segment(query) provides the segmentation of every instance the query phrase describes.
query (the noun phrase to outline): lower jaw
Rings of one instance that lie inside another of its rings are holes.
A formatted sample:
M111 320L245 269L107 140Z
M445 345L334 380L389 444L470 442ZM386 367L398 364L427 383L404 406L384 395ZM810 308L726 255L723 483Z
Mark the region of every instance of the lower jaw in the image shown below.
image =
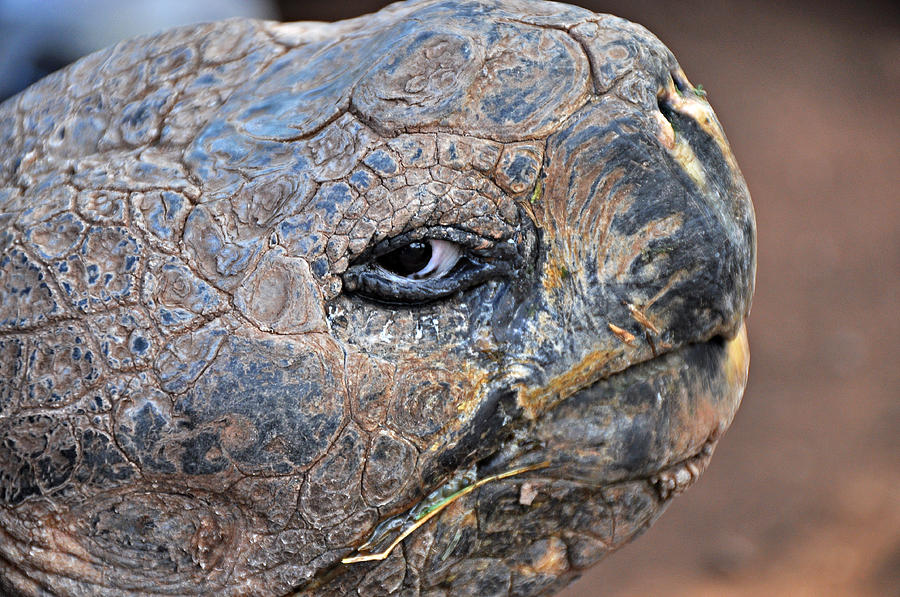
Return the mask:
M403 555L414 559L428 588L441 589L447 594L484 594L481 587L494 577L513 587L532 587L520 594L546 594L565 585L572 577L643 532L662 514L671 498L688 488L706 468L716 443L735 415L746 379L747 363L746 334L743 327L734 339L687 346L628 369L566 399L533 423L512 432L512 438L496 453L476 464L473 477L488 481L470 493L462 494L404 541ZM330 583L353 585L352 579L369 573L369 564L350 563L337 567L307 587L309 596ZM388 537L380 537L374 543L388 543Z
M538 463L548 463L539 469L484 486L468 505L438 518L432 551L443 554L449 548L439 545L441 536L458 537L460 523L473 512L479 532L469 557L502 557L507 563L525 560L547 545L557 545L562 556L552 560L559 565L550 575L557 579L547 586L563 587L567 580L641 534L663 513L671 500L695 483L711 460L714 448L730 424L739 405L747 377L748 359L746 330L742 327L735 338L688 346L629 369L566 400L525 433L519 447L505 446L506 458L500 454L479 466L479 476ZM622 437L647 439L643 452ZM514 571L535 573L535 565L513 567ZM539 442L527 448L529 438Z
M602 487L625 481L649 481L664 501L692 486L708 464L715 444L728 428L740 404L747 377L749 361L746 328L742 326L733 339L716 338L707 342L684 346L646 362L631 367L575 394L557 405L527 430L523 430L490 462L485 474L500 472L498 468L510 468L542 462L548 463L544 476Z

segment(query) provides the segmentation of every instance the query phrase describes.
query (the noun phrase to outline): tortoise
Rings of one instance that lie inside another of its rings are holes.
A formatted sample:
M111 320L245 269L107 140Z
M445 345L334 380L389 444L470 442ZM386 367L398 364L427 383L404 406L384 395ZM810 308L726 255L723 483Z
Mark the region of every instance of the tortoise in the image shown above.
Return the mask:
M395 4L371 15L331 24L234 20L182 28L121 43L51 75L0 106L0 589L15 595L389 595L532 595L552 593L646 528L700 475L739 405L749 367L746 328L755 274L755 223L747 188L704 92L692 86L667 48L640 25L563 4L517 0L430 0Z

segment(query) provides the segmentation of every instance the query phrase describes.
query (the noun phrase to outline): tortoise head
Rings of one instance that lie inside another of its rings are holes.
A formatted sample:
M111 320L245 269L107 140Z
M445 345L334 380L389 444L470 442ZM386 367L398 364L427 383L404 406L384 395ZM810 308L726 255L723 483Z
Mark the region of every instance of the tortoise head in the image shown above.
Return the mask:
M465 91L465 104L450 104L465 116L467 138L437 133L438 161L468 174L453 181L456 212L431 221L465 231L459 238L436 229L388 239L357 258L343 275L345 296L334 303L333 331L367 360L385 354L392 373L372 396L389 397L385 421L391 433L415 443L423 489L441 490L384 522L349 563L388 553L397 535L439 504L447 509L401 553L374 570L416 570L452 593L549 593L651 524L673 497L696 481L737 410L747 377L749 356L744 319L749 311L755 276L755 224L749 194L721 128L702 91L692 86L668 50L641 28L607 16L560 31L522 27L517 34L541 36L520 45L529 49L514 58L495 48L481 76L498 84L494 89L477 80ZM394 99L407 122L383 105L389 116L359 109L372 124L392 130L455 123L456 113L441 112L441 124L418 121L417 103ZM504 128L515 106L530 107L512 128ZM421 61L411 43L403 48L405 64ZM487 178L500 188L499 199L482 190ZM444 259L453 266L439 274L427 273ZM486 197L498 207L492 214L476 202ZM445 34L435 33L423 43L444 44ZM528 103L537 88L542 94L538 109ZM495 122L486 115L499 104ZM540 126L554 122L550 135ZM492 215L503 223L483 223Z
M755 233L751 201L724 135L703 94L691 86L668 50L644 29L613 17L548 2L487 1L402 3L370 16L331 25L227 22L126 43L46 80L0 109L0 165L2 234L0 350L6 356L0 395L0 586L28 594L48 588L79 595L97 590L241 594L438 592L453 594L540 594L558 588L651 523L671 498L696 480L740 403L749 363L745 327L755 273ZM19 285L41 289L27 304Z

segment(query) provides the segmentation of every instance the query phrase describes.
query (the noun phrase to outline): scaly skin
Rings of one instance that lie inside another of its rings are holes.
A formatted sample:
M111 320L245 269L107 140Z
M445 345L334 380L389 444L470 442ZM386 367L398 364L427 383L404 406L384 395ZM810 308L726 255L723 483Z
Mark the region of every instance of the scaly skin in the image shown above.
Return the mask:
M283 595L287 594L534 595L551 593L647 526L699 475L739 404L747 373L746 317L755 272L755 230L749 195L714 115L658 39L622 19L548 2L478 0L394 5L377 14L329 25L227 21L134 40L85 58L0 106L0 590L19 595ZM431 238L456 247L463 257L450 271L421 281L387 273L379 264ZM379 561L348 562L369 540L381 547L412 523L437 489L448 493L518 468L455 499Z

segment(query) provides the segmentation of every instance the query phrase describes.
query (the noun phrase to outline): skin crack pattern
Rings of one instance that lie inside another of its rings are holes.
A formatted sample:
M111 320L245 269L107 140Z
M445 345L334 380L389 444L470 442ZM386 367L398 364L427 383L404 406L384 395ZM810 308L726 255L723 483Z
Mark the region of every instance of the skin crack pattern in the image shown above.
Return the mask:
M394 4L375 14L336 23L282 23L236 20L186 27L120 43L61 70L0 105L0 593L14 595L550 595L640 532L701 475L741 401L749 361L746 327L756 268L754 215L747 189L705 93L694 88L668 49L638 24L563 4L525 0L427 0Z

